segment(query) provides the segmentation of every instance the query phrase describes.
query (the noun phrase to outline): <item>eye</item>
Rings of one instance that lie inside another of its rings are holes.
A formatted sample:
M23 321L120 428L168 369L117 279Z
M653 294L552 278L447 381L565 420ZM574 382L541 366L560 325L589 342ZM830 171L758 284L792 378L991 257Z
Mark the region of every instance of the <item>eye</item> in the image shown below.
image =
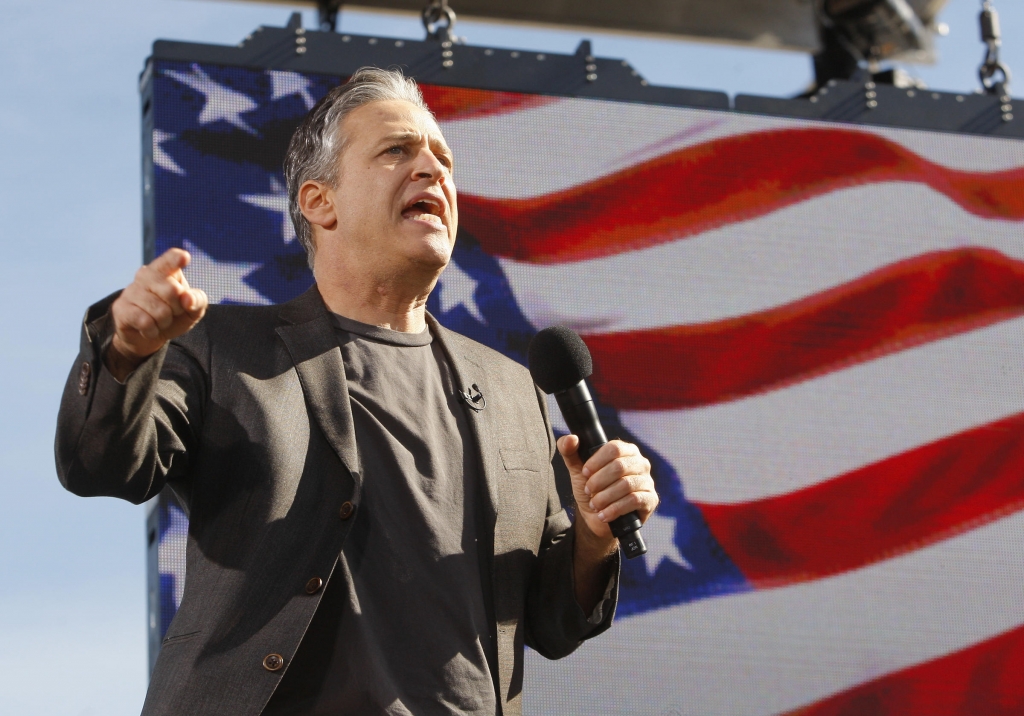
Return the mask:
M386 153L396 156L400 155L405 153L405 148L402 144L398 144L390 147L386 150Z
M436 152L435 151L434 155L437 161L448 170L450 173L452 169L452 158L448 155L444 153Z

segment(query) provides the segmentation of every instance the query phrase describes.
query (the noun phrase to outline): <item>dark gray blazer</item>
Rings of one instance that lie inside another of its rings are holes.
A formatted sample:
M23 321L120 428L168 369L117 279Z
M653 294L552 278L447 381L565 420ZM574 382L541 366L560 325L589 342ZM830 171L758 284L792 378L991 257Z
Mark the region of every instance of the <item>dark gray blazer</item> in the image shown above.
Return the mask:
M63 394L56 436L57 471L62 484L74 494L115 496L141 504L169 485L190 512L186 584L180 608L170 626L153 673L143 712L146 716L199 714L260 715L295 653L324 591L309 596L303 587L313 576L328 580L358 512L363 476L371 476L375 466L360 464L340 348L328 313L316 287L287 304L263 307L214 306L193 330L164 347L120 385L104 368L100 352L111 332L107 311L117 293L91 307L86 314L79 355ZM429 318L431 329L447 353L459 386L477 384L487 399L486 410L466 413L479 446L493 538L491 593L498 664L495 681L504 716L521 713L524 642L548 658L560 658L609 626L615 601L595 630L575 601L572 576L573 528L557 497L551 463L554 447L545 401L522 366L477 343L445 329ZM282 654L285 666L273 672L263 665L268 654Z

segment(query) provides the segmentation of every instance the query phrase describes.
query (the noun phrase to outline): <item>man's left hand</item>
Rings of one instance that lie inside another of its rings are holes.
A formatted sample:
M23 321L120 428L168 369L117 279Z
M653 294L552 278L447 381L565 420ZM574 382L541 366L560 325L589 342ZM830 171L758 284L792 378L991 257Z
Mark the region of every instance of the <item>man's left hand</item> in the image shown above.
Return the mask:
M577 515L598 538L612 539L609 523L618 517L636 511L642 524L653 512L660 502L650 472L651 464L640 452L636 445L618 440L613 440L601 447L584 463L578 454L579 440L574 434L558 439L557 446L569 471L574 497L577 504Z

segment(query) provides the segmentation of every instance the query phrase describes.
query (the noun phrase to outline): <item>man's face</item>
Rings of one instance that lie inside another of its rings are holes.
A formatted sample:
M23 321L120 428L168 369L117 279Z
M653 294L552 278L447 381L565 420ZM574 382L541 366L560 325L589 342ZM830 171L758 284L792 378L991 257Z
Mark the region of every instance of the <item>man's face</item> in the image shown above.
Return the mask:
M448 263L454 244L457 228L456 190L452 179L453 157L436 123L428 113L407 101L377 101L362 106L348 114L342 124L342 134L348 138L340 158L339 179L333 191L339 230L336 240L348 242L364 261L379 267L397 270L410 263L426 269L441 269Z

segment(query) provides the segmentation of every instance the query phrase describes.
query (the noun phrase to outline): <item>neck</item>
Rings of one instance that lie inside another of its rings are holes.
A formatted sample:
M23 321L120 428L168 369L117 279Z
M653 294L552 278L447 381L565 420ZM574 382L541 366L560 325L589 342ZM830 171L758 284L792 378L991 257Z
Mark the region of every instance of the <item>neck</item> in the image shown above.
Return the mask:
M330 270L326 267L322 268L318 257L314 273L322 298L330 311L359 322L403 332L418 333L425 329L426 301L440 274L440 270L422 272L414 271L379 273L363 270Z

